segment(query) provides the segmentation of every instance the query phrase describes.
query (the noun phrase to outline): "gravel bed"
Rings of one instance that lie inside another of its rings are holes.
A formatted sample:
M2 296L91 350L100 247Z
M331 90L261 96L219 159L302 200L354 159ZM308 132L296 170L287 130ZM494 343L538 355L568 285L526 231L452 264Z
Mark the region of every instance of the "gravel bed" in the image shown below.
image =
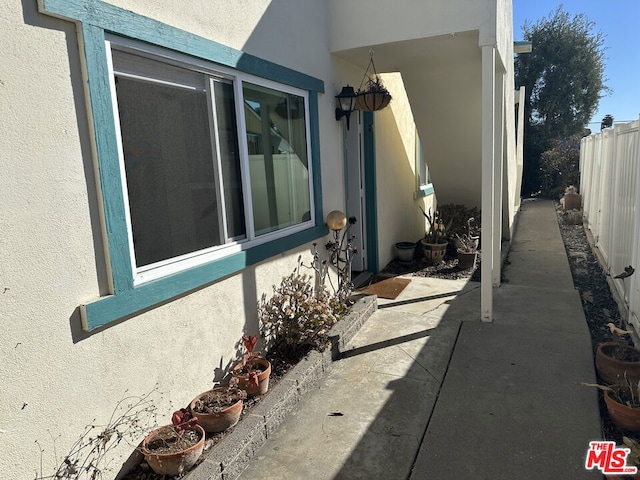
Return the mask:
M611 322L619 327L623 326L617 303L612 294L604 271L590 245L580 217L576 212L563 212L558 204L556 208L561 235L564 242L575 288L579 291L586 321L591 334L593 352L595 361L595 351L599 343L611 341L611 335L607 324ZM603 439L616 441L621 444L623 435L640 441L640 434L621 430L611 422L604 401L602 392L599 392L599 400Z

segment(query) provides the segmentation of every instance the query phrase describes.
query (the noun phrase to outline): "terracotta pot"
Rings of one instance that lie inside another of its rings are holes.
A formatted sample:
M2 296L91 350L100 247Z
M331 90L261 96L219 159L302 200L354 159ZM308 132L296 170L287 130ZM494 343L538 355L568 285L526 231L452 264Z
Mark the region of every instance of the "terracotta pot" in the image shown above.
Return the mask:
M198 401L203 397L207 395L214 395L221 392L229 392L240 391L239 389L230 389L227 387L218 387L202 393L192 400L189 407L192 415L198 419L198 423L206 432L213 433L221 432L237 424L241 415L243 407L243 401L240 399L232 405L223 409L218 413L206 413L198 411L195 408Z
M430 265L436 264L442 262L444 259L448 243L434 244L428 243L423 240L421 240L422 245L424 250L424 254L426 262Z
M459 250L457 252L458 263L458 267L463 270L469 269L475 267L475 263L477 255L477 252L463 252Z
M621 346L614 342L607 342L599 345L596 351L596 358L595 360L597 372L601 379L610 384L615 384L626 383L624 376L626 371L629 382L637 384L640 380L640 361L623 361L615 358L615 353L617 349L622 349L622 356L632 355L640 359L640 350L634 348L629 346Z
M571 210L573 209L580 210L581 208L582 199L580 194L565 194L563 198L564 200L564 210Z
M604 391L604 398L611 420L619 427L631 431L640 431L640 408L632 408L624 404L618 402L615 397L612 391Z
M263 358L255 357L246 363L252 367L250 368L262 370L258 375L258 379L259 383L258 387L251 387L248 373L239 373L243 368L242 364L240 363L233 367L232 375L238 379L238 388L246 391L248 397L265 394L268 390L269 384L269 379L271 371L271 365L269 361Z
M173 426L167 425L154 430L143 440L141 449L146 461L155 473L162 475L179 475L193 467L199 458L203 451L205 440L205 431L201 426L196 425L188 430L194 430L199 434L200 438L198 442L192 446L182 451L174 453L155 453L146 447L155 440L162 438L168 439L175 438L175 433L173 433Z

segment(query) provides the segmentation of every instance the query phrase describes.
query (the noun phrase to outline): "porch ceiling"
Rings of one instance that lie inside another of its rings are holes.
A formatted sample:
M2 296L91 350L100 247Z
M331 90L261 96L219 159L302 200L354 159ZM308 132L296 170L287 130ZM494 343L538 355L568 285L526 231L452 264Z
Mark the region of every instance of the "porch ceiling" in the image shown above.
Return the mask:
M481 198L482 80L481 76L482 52L479 46L478 30L361 47L334 53L339 57L357 66L363 75L368 63L370 50L374 50L374 61L378 73L400 72L405 88L439 203L462 203L471 206L480 206Z
M458 32L449 34L361 47L334 52L333 54L365 70L368 63L370 50L374 51L374 62L379 73L388 72L403 72L424 65L435 67L457 62L464 62L480 58L481 52L479 45L479 31Z

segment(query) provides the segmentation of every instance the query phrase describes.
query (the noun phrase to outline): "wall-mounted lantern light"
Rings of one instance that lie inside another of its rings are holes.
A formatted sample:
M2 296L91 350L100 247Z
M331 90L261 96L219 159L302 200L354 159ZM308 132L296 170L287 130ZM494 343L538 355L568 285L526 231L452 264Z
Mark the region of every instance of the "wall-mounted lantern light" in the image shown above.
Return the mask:
M353 88L347 84L336 97L338 101L338 106L335 111L335 115L336 121L339 121L343 116L346 117L347 129L349 129L349 123L350 115L355 109L355 100L356 94Z

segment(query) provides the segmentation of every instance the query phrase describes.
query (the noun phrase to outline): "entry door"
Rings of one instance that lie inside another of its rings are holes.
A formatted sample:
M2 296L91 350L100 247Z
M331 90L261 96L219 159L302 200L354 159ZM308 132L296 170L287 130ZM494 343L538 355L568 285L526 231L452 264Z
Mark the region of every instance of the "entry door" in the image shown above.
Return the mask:
M365 234L366 230L366 218L365 203L363 137L362 112L355 111L351 114L350 123L350 128L347 130L345 125L345 157L346 195L346 211L347 217L356 217L357 221L350 229L351 234L356 236L353 243L358 253L353 257L352 266L352 271L359 272L366 270L367 262L366 256L367 254Z

